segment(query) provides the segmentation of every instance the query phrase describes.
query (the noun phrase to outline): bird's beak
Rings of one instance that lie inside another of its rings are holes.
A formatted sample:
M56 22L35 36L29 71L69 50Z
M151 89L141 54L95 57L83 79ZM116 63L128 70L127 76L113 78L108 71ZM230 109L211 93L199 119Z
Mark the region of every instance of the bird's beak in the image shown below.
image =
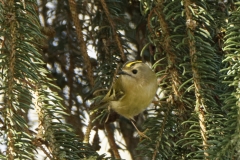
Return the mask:
M119 75L126 75L127 73L121 70L116 74Z
M125 75L132 76L130 74L121 70L117 73L117 78L121 75Z
M122 75L126 73L124 72L121 70L117 72L116 78L119 78L121 74Z

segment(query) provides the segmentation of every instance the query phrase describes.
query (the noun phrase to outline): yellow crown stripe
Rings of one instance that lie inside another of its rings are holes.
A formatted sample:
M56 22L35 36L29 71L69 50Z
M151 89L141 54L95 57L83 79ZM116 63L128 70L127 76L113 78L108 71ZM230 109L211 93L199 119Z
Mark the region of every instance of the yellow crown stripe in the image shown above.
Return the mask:
M142 61L133 61L128 63L127 62L126 67L130 67L135 64L138 63L142 63Z

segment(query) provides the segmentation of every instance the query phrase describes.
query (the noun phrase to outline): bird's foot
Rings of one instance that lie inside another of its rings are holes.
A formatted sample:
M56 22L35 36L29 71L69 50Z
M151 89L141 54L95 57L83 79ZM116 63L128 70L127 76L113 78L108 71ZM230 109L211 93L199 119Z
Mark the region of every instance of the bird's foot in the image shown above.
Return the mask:
M109 119L110 113L110 108L111 110L110 106L109 104L108 109L108 115L105 121L106 124Z
M138 131L140 130L137 131L140 138L140 141L144 139L144 138L150 140L151 142L151 139L147 136L145 135L145 131L146 133L148 129L147 128L144 132Z

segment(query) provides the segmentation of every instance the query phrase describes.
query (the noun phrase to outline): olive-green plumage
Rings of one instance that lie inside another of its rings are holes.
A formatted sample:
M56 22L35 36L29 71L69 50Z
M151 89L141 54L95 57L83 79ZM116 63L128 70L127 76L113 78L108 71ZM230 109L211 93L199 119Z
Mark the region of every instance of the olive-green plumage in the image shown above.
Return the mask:
M151 70L149 66L144 63L140 61L130 61L123 65L121 70L114 81L112 86L107 95L103 98L102 102L109 102L110 107L119 114L129 119L133 119L133 117L137 115L146 109L152 101L154 97L158 87L157 83L157 79L155 73Z

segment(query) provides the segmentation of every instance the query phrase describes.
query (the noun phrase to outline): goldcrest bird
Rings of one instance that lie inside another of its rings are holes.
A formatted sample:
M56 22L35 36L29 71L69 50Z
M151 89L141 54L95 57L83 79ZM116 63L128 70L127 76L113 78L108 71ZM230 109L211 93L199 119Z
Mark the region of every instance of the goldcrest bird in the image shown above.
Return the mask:
M149 66L141 61L130 61L125 63L113 82L112 86L109 91L103 99L102 102L109 102L109 107L115 111L119 114L130 120L138 132L139 136L147 137L143 133L138 130L133 121L133 117L144 111L149 105L152 101L156 93L158 87L156 74L151 70Z

